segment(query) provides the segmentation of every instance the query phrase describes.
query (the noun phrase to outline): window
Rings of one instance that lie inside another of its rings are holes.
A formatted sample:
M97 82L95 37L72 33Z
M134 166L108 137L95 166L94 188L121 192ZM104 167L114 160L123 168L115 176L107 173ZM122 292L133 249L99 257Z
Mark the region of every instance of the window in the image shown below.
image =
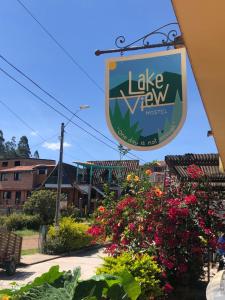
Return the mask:
M21 180L21 174L22 173L16 172L14 174L14 180L17 181Z
M8 166L8 162L7 161L3 161L5 162L2 162L2 167L7 167Z
M39 169L38 172L39 175L43 175L47 173L46 171L48 170L45 168L41 168L43 169Z
M11 193L12 192L7 191L3 192L3 199L11 199Z
M31 195L31 191L27 191L27 197L28 199Z
M20 161L15 161L14 164L14 166L20 166Z
M21 191L16 191L15 200L15 204L20 204L21 200Z
M1 173L0 176L0 181L7 181L8 180L7 175L7 173Z

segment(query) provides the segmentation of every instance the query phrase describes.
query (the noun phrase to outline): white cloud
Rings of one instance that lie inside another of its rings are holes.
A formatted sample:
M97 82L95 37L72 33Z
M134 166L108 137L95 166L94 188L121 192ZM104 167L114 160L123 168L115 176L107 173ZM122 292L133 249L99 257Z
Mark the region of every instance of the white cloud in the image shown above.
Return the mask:
M60 144L59 142L53 143L45 142L42 144L42 148L43 147L47 149L53 150L53 151L61 149L60 148ZM63 145L64 147L65 148L71 147L71 144L70 144L66 142L65 141Z
M31 131L30 135L33 136L37 136L38 135L38 131Z

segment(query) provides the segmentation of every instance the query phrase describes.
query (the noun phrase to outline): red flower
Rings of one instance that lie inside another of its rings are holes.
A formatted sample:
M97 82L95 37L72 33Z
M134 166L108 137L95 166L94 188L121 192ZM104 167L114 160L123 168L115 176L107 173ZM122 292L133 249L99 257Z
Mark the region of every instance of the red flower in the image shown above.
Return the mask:
M166 267L170 270L173 269L174 265L171 261L164 259L163 258L163 263L165 266Z
M204 230L205 234L210 235L212 232L210 228L204 228Z
M214 215L214 211L210 209L208 211L208 215Z
M87 230L87 233L93 236L97 236L101 235L104 231L100 226L94 225L92 227Z
M99 206L97 210L102 213L105 212L105 207L101 206Z
M106 248L105 252L110 254L113 255L116 251L118 247L118 245L116 244L112 244Z
M192 178L193 179L197 179L203 176L204 174L204 172L200 169L201 168L195 165L191 165L187 167L187 170L188 176Z
M155 243L157 246L162 245L163 240L161 239L163 238L159 237L157 233L154 235L154 239Z
M185 204L189 205L190 204L196 204L197 202L197 197L194 195L189 195L185 197L184 200Z
M167 282L164 286L163 289L166 293L169 293L173 291L173 287Z

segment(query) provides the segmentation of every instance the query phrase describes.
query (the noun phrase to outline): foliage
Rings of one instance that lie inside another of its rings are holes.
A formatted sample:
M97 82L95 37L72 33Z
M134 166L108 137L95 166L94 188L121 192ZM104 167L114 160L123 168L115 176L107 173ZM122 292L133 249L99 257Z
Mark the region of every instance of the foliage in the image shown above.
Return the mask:
M31 156L31 153L28 141L28 138L26 136L22 136L19 141L18 143L17 152L17 153L19 157L28 158Z
M38 230L40 226L40 219L38 215L29 215L13 213L14 214L12 214L8 216L1 216L0 219L0 225L1 225L5 227L9 230L16 230L29 229Z
M135 180L135 176L131 174L127 180L132 182L127 194L118 201L112 207L103 207L98 211L94 225L89 229L89 233L96 238L106 239L111 237L112 245L108 248L108 252L113 255L117 255L122 252L131 250L137 253L143 252L152 253L155 248L158 264L165 272L165 284L164 289L167 293L172 290L171 283L174 285L187 282L198 280L203 273L204 258L207 251L207 246L211 250L215 250L217 243L217 235L222 225L221 216L217 213L224 210L222 201L216 199L210 198L210 188L204 175L197 166L190 166L187 171L191 179L187 182L178 184L174 181L167 182L167 191L163 192L157 188L151 188L147 190L141 186L135 185L135 181L139 184L139 180Z
M141 293L140 286L129 272L125 270L114 276L105 274L96 276L84 281L79 281L80 273L79 267L72 272L59 272L59 266L53 266L48 272L37 278L32 282L19 289L4 290L0 291L0 297L4 295L10 296L12 300L59 300L63 299L68 300L102 300L106 299L117 300L121 299L128 300L136 300Z
M70 217L65 217L60 220L59 227L50 226L48 233L47 243L46 246L47 252L56 253L61 253L71 251L89 245L93 237L86 233L89 228L88 224L81 223L77 223Z
M41 223L42 225L51 224L53 223L55 214L56 202L57 193L54 191L48 190L47 189L43 190L33 191L31 195L27 200L24 205L24 212L31 215L36 214L40 216Z
M39 159L40 158L39 153L36 149L33 155L34 158Z
M125 252L115 257L105 257L103 265L97 269L97 274L103 274L101 273L111 274L115 275L126 269L132 274L136 281L140 284L142 293L141 292L140 298L141 300L148 299L151 297L156 297L162 295L162 290L160 286L160 281L161 271L154 259L154 258L147 254L148 253L142 254L136 254L132 252Z
M17 145L16 140L17 139L13 136L10 141L5 141L3 132L4 131L0 130L0 158L2 159L15 158L20 157L27 158L31 157L31 153L30 151L28 138L26 136L22 136L19 141Z
M79 218L80 214L80 209L74 206L68 206L65 210L61 210L61 216L64 217L70 217L74 219L74 220L78 220L80 217Z

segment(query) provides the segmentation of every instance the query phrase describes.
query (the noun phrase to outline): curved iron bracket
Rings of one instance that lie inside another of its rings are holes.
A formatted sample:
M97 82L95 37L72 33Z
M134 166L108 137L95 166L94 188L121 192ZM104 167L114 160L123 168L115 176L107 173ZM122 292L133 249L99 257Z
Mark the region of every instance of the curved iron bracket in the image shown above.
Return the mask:
M172 22L160 27L157 29L128 44L126 46L126 40L125 36L118 36L115 40L115 45L118 49L98 50L95 51L95 55L98 56L102 54L119 52L123 55L123 52L138 50L148 49L152 48L165 47L168 49L173 46L175 48L180 46L183 45L183 41L181 36L178 33L178 29L173 28L174 26L178 27L178 23L174 22ZM150 39L154 36L161 36L162 40L158 43L154 44L150 43Z

